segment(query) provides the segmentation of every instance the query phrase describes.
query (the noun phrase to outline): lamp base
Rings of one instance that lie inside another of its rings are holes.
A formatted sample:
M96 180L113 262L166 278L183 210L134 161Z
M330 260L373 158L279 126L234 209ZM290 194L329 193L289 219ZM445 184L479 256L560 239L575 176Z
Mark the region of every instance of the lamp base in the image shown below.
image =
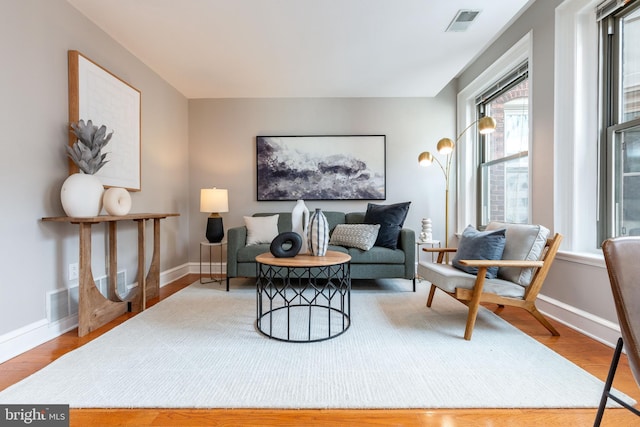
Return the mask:
M206 237L209 243L217 243L221 242L224 236L224 233L222 217L218 215L219 216L211 216L208 218L206 230Z

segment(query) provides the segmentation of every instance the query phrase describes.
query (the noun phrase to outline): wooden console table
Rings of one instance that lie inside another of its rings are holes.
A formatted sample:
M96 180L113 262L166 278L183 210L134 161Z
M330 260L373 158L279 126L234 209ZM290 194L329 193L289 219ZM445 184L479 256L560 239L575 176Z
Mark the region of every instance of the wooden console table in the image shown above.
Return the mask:
M131 311L141 311L145 309L148 300L159 295L160 251L160 220L167 217L180 216L176 213L135 213L122 216L100 216L84 218L66 217L44 217L41 221L66 222L80 225L79 242L79 290L78 313L78 335L83 336L126 312L130 303ZM130 296L123 297L118 294L117 285L117 222L133 220L138 223L138 253L137 290ZM96 287L91 269L91 225L100 223L108 223L108 294L105 298ZM145 226L147 220L154 220L153 253L149 270L145 276Z

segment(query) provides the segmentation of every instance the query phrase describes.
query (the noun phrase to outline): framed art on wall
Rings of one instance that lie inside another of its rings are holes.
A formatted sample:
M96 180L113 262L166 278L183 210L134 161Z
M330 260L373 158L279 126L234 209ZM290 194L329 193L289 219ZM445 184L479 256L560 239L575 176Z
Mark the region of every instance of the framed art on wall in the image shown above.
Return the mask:
M76 122L81 119L86 122L90 119L95 126L105 125L108 133L113 131L113 135L103 152L108 153L107 157L108 163L94 175L107 187L122 187L132 191L139 191L141 187L141 132L140 128L141 110L141 94L138 90L76 51L71 49L68 53L69 75L69 122ZM78 172L77 165L69 161L70 174ZM77 138L70 132L69 143L73 144Z
M257 156L257 201L294 200L386 200L386 135L339 135L337 136L256 136Z

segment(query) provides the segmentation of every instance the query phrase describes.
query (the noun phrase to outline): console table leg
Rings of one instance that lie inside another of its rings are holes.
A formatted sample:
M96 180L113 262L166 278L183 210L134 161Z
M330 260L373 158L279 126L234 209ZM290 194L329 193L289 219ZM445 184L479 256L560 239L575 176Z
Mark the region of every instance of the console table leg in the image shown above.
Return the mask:
M146 295L147 299L154 298L159 296L159 287L160 265L160 219L154 219L153 227L154 231L153 240L153 252L151 262L148 273L146 277Z
M138 264L137 281L138 283L136 295L132 301L132 311L136 312L145 310L147 301L152 298L159 296L160 255L160 218L154 218L153 251L151 263L147 274L146 269L146 221L142 219L137 221L138 225Z
M145 242L146 238L145 227L145 219L136 220L138 229L138 249L137 282L137 292L131 304L131 311L136 312L143 311L146 307L146 298L145 267L146 263L145 254Z
M79 244L79 298L78 321L78 335L83 336L96 329L104 324L125 313L127 309L127 304L123 302L114 302L105 298L96 287L91 270L91 223L80 223Z

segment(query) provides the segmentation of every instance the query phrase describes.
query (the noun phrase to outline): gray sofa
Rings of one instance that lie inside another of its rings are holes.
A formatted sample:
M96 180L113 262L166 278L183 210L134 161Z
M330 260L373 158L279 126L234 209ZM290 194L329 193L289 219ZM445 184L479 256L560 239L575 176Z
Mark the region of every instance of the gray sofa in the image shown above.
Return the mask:
M413 280L413 291L415 291L415 234L413 230L404 228L400 232L397 249L374 246L366 252L360 249L329 245L329 250L339 251L351 255L351 279L401 278ZM256 267L255 257L262 253L269 252L269 244L246 245L247 231L245 226L230 228L227 232L227 290L231 278L240 277L256 277ZM356 224L363 223L365 212L345 213L341 212L323 211L328 221L331 232L339 224ZM279 214L278 225L279 232L292 231L291 212L275 212L273 213L257 213L252 216L267 216Z

